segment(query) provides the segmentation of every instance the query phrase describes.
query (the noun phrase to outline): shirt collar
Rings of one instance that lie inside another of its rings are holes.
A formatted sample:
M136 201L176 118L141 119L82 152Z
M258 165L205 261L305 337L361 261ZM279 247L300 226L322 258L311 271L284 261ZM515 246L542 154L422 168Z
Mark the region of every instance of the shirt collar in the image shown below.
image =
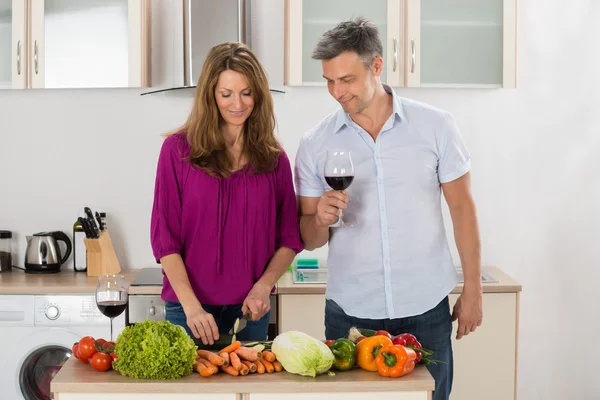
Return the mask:
M393 115L398 117L401 121L405 121L405 116L400 99L391 87L383 83L383 87L386 92L392 96L393 104ZM343 108L340 107L337 112L337 114L334 129L334 133L339 133L343 126L345 125L350 127L354 123L350 117L348 113L344 112Z

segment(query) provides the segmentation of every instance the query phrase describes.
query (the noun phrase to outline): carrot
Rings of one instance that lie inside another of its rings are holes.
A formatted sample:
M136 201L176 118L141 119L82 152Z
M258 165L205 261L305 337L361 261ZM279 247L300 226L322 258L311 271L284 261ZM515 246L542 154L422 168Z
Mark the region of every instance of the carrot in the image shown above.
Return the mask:
M210 364L210 367L208 367L202 362L203 358L198 358L196 363L194 364L193 369L194 371L198 372L201 376L206 377L210 376L217 372L218 371L214 365Z
M259 360L264 366L267 373L273 373L274 371L274 367L272 363L263 359L262 359L260 360Z
M198 356L199 356L208 360L214 365L219 366L223 366L224 362L223 358L212 352L205 350L198 350L197 352Z
M229 353L225 352L218 353L221 358L223 358L224 362L223 366L227 367L230 363L230 357Z
M230 353L230 358L231 366L238 371L240 371L242 367L241 361L237 354L235 352L231 352L233 353Z
M239 370L240 375L244 376L249 374L250 370L244 363L243 364L242 362L240 372Z
M199 372L202 377L208 377L213 375L214 373L212 369L208 368L204 368L199 371Z
M209 368L213 371L213 375L214 374L218 372L218 367L213 364L207 360L201 357L198 357L197 359L197 363L200 364L204 365L204 367Z
M221 355L223 353L230 353L234 351L240 347L241 346L241 342L240 341L236 341L219 351L219 355Z
M270 362L274 362L276 359L276 358L275 354L269 351L265 350L262 353L262 358Z
M257 366L253 363L249 361L245 360L241 360L241 362L249 368L250 372L251 373L255 373L257 369Z
M258 374L264 374L265 372L265 368L263 364L259 361L258 360L254 362L255 366L256 366L257 370L256 370Z
M252 362L262 358L262 354L260 351L246 347L241 347L237 349L236 349L234 353L238 355L239 357L248 361L252 361Z
M282 365L279 361L275 361L271 364L273 364L275 371L276 372L281 372L283 369Z
M227 367L221 366L220 369L224 372L233 376L238 376L239 374L239 373L234 367L230 365Z

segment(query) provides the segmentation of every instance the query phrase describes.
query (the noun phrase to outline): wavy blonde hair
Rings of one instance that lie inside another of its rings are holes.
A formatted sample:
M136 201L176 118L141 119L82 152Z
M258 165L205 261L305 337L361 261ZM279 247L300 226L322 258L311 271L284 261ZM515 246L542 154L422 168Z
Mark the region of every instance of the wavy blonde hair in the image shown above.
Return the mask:
M273 170L282 149L274 133L276 125L272 98L264 69L253 52L244 44L229 42L214 46L206 57L197 85L192 110L185 124L175 132L185 132L191 149L188 161L213 176L226 178L231 175L233 168L233 160L227 149L225 140L220 127L225 122L218 108L215 97L215 91L220 74L226 70L236 71L244 76L248 82L254 102L254 107L244 125L243 138L243 152L256 174Z

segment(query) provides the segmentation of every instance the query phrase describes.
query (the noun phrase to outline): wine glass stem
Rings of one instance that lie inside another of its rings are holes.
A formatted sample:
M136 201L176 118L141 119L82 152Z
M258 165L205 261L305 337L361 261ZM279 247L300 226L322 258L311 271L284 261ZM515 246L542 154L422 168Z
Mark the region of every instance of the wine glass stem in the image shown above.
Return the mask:
M114 342L113 337L113 318L111 318L110 321L110 337L111 342Z
M343 225L343 221L342 218L343 212L342 208L340 208L338 214L339 212L339 224L340 226ZM341 190L340 193L343 193L343 190Z

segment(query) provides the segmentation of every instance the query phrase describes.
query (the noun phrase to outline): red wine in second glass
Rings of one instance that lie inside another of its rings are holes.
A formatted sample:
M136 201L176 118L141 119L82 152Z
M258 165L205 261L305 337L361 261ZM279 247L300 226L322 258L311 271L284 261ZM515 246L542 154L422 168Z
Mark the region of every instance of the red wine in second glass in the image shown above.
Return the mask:
M354 176L325 176L325 179L327 183L332 189L340 191L343 190L347 189L351 184L353 182Z
M96 304L98 308L101 313L110 318L114 318L118 316L126 309L127 303L123 301L103 301Z

